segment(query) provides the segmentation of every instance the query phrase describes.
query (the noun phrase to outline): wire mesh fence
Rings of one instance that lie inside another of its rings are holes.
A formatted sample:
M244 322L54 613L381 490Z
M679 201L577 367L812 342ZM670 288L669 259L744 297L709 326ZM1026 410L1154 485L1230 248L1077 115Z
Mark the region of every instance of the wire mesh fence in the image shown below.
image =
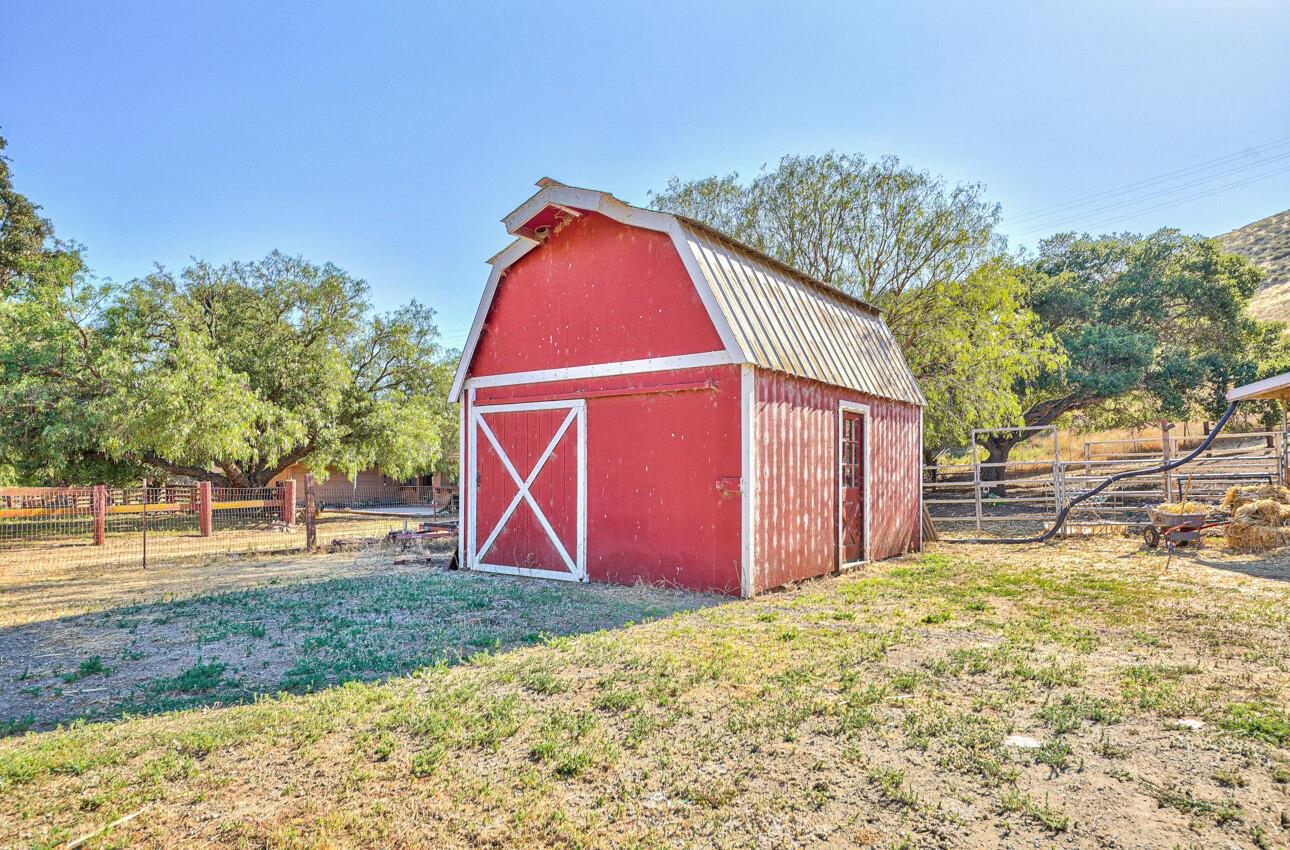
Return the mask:
M305 488L290 480L267 487L215 487L208 483L124 487L0 488L0 569L38 569L43 565L102 567L143 565L181 559L255 555L303 550L310 544L305 525L313 525L315 547L325 550L341 541L377 541L392 533L403 532L425 520L433 520L441 531L454 523L457 500L455 486L410 487L332 488L323 499L315 491L313 523L307 523Z
M457 487L444 485L355 485L343 482L333 484L326 482L314 485L315 497L320 509L407 506L419 506L432 509L433 513L453 517L457 512Z

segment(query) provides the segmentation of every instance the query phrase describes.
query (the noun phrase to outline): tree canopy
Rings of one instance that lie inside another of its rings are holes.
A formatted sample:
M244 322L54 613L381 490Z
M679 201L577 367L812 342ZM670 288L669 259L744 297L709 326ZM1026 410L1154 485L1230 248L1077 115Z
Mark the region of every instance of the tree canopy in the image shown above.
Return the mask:
M1076 414L1097 425L1134 425L1161 417L1217 416L1228 388L1286 368L1290 361L1280 325L1255 321L1245 310L1261 276L1248 261L1223 251L1215 241L1164 229L1149 235L1058 235L1042 243L1035 255L1009 254L997 231L999 212L977 184L949 187L943 179L907 167L891 156L872 162L859 155L832 154L788 157L745 183L735 174L684 182L674 179L650 200L656 208L697 218L831 285L879 306L927 397L924 452L965 444L970 429L1061 423ZM1024 434L1005 431L985 441L993 461L1003 460Z
M331 467L350 473L373 466L397 478L429 470L454 438L455 419L446 400L453 358L439 346L433 311L414 302L387 314L373 313L365 283L334 267L275 252L258 261L214 265L199 261L177 273L162 269L122 286L94 280L82 261L80 249L57 242L52 228L10 184L7 163L0 173L0 251L0 453L0 471L10 479L31 483L135 480L147 472L175 474L235 486L260 486L297 461L320 473Z
M819 156L789 156L746 183L735 174L686 182L673 179L663 191L650 196L655 208L696 218L820 280L881 308L928 400L925 422L925 451L964 443L971 428L1014 425L1023 413L1014 387L1060 365L1059 347L1027 305L1026 275L995 234L999 208L986 200L981 185L948 186L943 179L902 165L894 156L871 161L860 155L830 153Z
M1177 230L1163 229L1149 235L1121 234L1097 237L1067 233L1043 241L1028 266L1028 302L1044 327L1062 345L1063 363L1019 379L1016 387L1025 425L1048 425L1077 412L1101 427L1130 426L1157 419L1218 416L1226 406L1225 393L1230 388L1286 369L1290 364L1281 324L1257 321L1245 309L1261 280L1261 272L1244 258L1225 252L1215 240L1181 234ZM1023 435L1005 432L986 442L992 460L1002 460Z

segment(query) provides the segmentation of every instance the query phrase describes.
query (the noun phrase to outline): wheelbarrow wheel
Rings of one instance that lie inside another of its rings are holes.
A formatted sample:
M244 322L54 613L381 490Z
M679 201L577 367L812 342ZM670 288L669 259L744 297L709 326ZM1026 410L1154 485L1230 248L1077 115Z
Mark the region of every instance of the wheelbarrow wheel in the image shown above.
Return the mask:
M1154 526L1147 526L1143 532L1144 541L1149 548L1154 549L1158 548L1161 540L1161 535L1159 529Z

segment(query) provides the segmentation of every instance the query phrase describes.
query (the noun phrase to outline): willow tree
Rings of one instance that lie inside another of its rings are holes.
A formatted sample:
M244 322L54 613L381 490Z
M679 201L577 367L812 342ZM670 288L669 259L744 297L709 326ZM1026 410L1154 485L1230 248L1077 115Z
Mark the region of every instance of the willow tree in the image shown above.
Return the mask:
M319 471L334 467L349 472L375 465L396 478L428 470L440 459L453 422L446 401L452 358L440 348L432 311L415 302L385 315L372 313L365 283L336 268L273 252L261 261L216 266L199 262L176 274L162 269L122 287L87 284L79 274L15 302L5 318L5 399L0 428L9 462L32 478L80 482L143 468L233 486L260 486L296 462Z
M684 182L674 178L663 191L650 195L653 207L696 218L824 282L881 308L927 398L924 452L966 443L970 428L1019 425L1022 413L1016 386L1060 365L1058 347L1026 304L1026 276L994 233L1000 214L977 183L950 187L942 178L904 166L894 156L871 161L860 155L830 153L818 156L787 156L746 183L736 174Z

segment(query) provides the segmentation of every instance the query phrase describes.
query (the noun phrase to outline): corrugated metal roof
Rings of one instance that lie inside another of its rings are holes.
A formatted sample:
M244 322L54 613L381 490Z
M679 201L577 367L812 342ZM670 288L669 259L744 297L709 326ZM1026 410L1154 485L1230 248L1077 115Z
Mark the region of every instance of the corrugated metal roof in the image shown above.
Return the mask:
M710 228L682 219L688 245L739 343L749 358L758 366L879 396L921 405L926 403L894 337L874 308L725 237Z

